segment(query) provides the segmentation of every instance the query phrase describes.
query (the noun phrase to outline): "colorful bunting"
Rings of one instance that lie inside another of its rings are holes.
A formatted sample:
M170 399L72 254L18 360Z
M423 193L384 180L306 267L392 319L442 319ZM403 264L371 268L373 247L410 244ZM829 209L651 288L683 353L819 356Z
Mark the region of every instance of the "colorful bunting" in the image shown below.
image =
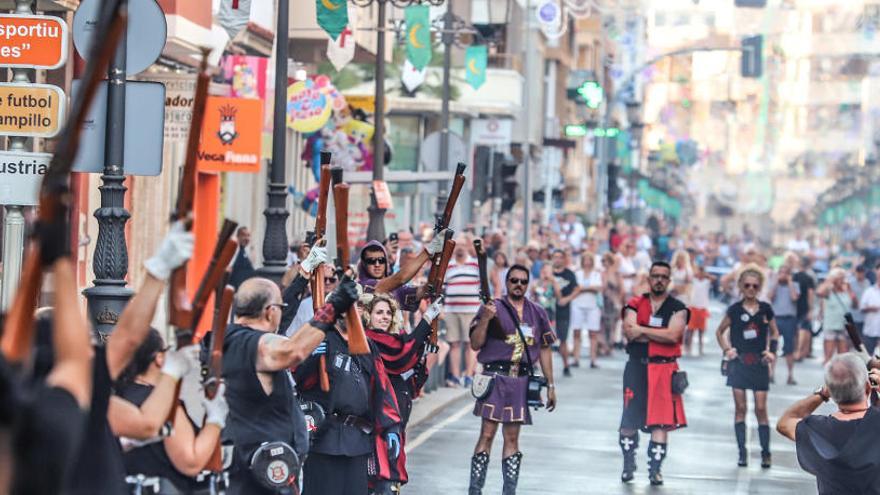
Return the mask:
M473 45L466 48L465 59L466 82L476 90L480 88L485 83L488 58L487 47L484 45Z
M329 34L330 38L335 41L344 30L349 23L347 4L347 0L316 0L317 22L322 29Z
M426 5L413 5L405 9L406 35L406 52L407 58L416 69L420 70L427 66L432 57L432 53L430 29L429 7Z

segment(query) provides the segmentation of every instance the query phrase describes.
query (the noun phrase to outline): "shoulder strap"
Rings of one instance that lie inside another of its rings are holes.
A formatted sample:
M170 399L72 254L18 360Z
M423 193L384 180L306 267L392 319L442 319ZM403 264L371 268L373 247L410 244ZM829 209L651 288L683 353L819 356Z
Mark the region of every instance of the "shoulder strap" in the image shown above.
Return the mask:
M517 333L524 347L524 353L526 357L529 369L529 374L533 376L535 374L533 362L530 355L527 342L522 332L518 315L515 309L506 299L500 299L502 303L510 313L515 325Z

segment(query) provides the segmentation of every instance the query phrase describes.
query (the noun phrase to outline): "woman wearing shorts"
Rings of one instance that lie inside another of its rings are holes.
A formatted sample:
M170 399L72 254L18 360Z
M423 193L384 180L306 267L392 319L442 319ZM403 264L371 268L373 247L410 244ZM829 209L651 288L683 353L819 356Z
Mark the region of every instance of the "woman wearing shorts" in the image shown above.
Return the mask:
M702 357L704 348L703 341L704 334L707 327L709 317L710 291L712 282L715 278L706 272L704 266L701 265L697 267L691 286L690 313L690 318L684 340L685 351L688 355L692 355L692 343L695 333L697 337L698 349L698 354Z
M845 278L846 274L842 268L835 268L830 271L826 280L818 288L816 292L822 303L822 327L824 335L824 363L828 362L835 353L846 353L849 349L845 328L845 315L858 305L858 300L856 295L849 285Z
M602 276L595 266L595 256L589 252L583 252L581 259L581 267L576 272L577 283L580 288L581 292L572 302L571 317L571 327L574 333L573 348L573 355L575 363L579 362L583 330L589 331L590 347L590 367L594 369L598 368L597 361L599 347L600 343L601 315L598 298L603 289Z
M735 405L735 433L739 451L738 466L745 467L748 463L745 418L747 410L747 400L746 389L754 392L754 410L758 423L758 430L761 448L761 466L768 469L771 465L769 420L767 410L767 399L770 377L770 366L775 359L778 345L778 332L771 304L757 300L765 280L763 273L758 265L749 264L740 273L737 284L743 298L729 307L716 332L716 337L728 364L727 385L732 388Z

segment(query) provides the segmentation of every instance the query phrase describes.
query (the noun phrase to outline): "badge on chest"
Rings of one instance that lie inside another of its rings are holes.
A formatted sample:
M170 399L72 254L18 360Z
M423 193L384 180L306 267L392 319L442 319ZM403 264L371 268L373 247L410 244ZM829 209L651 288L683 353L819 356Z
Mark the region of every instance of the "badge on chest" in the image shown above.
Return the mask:
M525 339L533 339L534 337L534 331L532 327L530 325L526 324L522 324L521 326L521 330Z
M663 326L663 318L659 316L655 315L652 315L649 320L648 326L654 328L662 328Z

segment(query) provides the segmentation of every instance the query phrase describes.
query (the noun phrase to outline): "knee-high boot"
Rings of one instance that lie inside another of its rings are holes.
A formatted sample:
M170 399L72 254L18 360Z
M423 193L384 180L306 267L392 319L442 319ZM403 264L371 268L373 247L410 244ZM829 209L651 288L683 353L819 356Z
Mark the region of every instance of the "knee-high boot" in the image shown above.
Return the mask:
M523 454L521 452L517 452L502 460L503 488L502 495L515 495L517 486Z
M637 431L631 436L626 436L622 434L619 437L619 443L623 456L624 462L621 477L621 482L628 482L632 480L634 476L633 474L636 470L636 454L639 444L639 435Z
M661 471L662 463L666 456L667 452L667 444L658 442L650 441L648 450L649 462L649 478L651 485L663 485L663 479Z
M474 454L471 461L470 480L468 495L482 495L482 490L485 484L486 476L490 458L488 452L479 452L481 453Z

